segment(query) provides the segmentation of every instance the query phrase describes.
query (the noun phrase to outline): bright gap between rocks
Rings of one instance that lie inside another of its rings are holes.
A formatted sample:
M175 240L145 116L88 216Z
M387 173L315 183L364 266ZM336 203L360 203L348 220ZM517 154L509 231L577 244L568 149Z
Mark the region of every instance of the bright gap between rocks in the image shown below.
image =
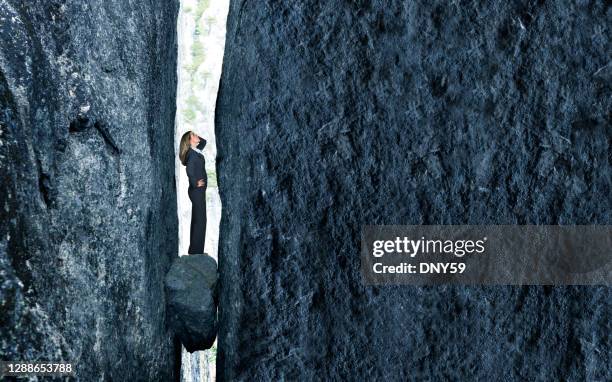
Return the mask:
M177 113L175 127L175 171L177 186L177 206L179 225L179 256L186 256L189 243L189 238L191 215L191 202L187 194L188 182L185 167L178 161L178 149L180 138L185 131L191 130L207 140L207 144L204 150L208 180L206 195L206 209L207 219L205 241L205 253L218 260L218 244L221 204L217 186L217 178L215 169L216 147L214 132L214 112L222 65L229 0L180 0L180 8L177 23L178 53ZM181 381L188 382L214 381L216 377L216 342L210 350L191 353L182 348Z

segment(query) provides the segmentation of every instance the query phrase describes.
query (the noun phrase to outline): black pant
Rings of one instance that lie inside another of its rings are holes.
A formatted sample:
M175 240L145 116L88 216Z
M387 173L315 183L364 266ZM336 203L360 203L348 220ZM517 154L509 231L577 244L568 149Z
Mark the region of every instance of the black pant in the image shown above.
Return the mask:
M190 246L189 244L188 254L200 254L204 253L204 247L206 227L206 187L189 188L188 193L189 197L192 203L192 212L190 234Z

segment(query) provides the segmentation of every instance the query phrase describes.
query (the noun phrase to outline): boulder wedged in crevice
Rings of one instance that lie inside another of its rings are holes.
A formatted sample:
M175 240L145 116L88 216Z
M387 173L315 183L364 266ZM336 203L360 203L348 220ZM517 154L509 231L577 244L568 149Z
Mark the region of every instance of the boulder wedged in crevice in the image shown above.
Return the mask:
M217 262L207 254L194 254L180 257L174 261L166 277L166 291L168 319L168 324L186 349L190 352L209 349L215 341L217 329L217 307L218 303L217 280Z

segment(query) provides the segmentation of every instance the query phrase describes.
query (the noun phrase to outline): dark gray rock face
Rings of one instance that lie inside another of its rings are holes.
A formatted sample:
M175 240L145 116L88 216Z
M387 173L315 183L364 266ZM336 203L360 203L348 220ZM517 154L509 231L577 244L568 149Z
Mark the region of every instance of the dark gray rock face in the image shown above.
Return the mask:
M176 45L175 29L178 1L130 2L114 0L98 2L45 0L25 1L0 1L0 237L0 359L20 360L71 361L77 365L77 375L82 381L172 380L176 375L178 345L167 327L163 281L172 259L177 256L177 221L174 170L174 130L176 74Z
M217 262L207 254L193 254L180 257L174 261L165 279L167 302L168 306L169 324L180 341L189 352L209 349L215 341L217 332L217 306L218 302L217 279Z
M611 224L611 193L609 155L611 114L609 41L612 10L604 1L551 2L363 1L248 2L231 1L223 71L216 113L219 182L223 209L219 254L220 284L218 377L225 380L460 380L611 380L610 289L603 287L371 287L363 285L359 271L360 230L363 224Z

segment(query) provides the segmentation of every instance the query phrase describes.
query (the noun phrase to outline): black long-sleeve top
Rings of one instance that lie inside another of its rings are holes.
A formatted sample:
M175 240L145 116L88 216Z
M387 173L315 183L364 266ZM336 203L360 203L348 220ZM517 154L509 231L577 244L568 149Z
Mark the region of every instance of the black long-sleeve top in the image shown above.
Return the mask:
M198 180L203 179L204 181L204 189L207 185L207 176L205 168L205 160L203 155L196 151L191 148L187 151L186 167L186 171L188 176L189 182L189 189L197 188L197 184ZM200 150L202 150L206 144L206 140L200 137L200 142L196 147Z

